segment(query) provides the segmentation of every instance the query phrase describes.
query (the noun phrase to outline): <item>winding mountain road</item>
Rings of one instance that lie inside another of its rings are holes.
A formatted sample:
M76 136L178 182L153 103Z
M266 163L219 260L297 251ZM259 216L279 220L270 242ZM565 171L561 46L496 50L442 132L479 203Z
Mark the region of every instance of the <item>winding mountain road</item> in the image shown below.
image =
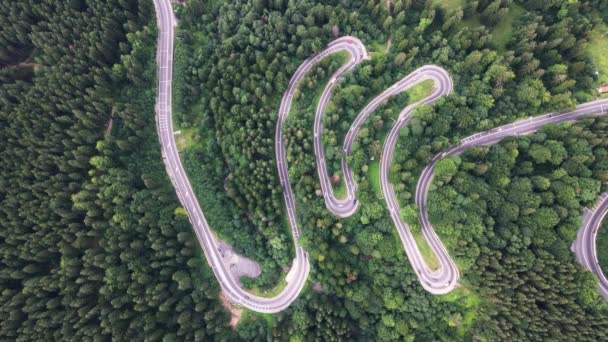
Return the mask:
M323 113L331 95L331 90L335 83L336 78L332 77L329 83L324 90L317 107L314 126L314 149L318 172L326 207L334 214L341 217L348 217L356 211L358 204L355 196L356 184L352 170L348 166L347 159L352 152L352 146L362 126L370 115L383 103L393 96L406 91L426 80L434 80L435 88L432 94L423 100L411 105L399 115L397 122L405 124L409 118L409 111L421 103L432 103L442 96L449 94L452 90L452 83L446 70L434 65L428 65L419 68L398 81L371 101L358 115L346 134L343 145L344 154L341 160L341 164L347 195L345 199L339 199L335 197L325 162L324 149L321 139ZM398 129L394 129L395 141Z
M345 51L349 54L349 60L333 74L320 99L319 107L324 108L330 97L331 91L339 79L346 71L351 69L364 60L369 58L367 51L359 39L352 37L341 37L331 42L325 50L312 56L303 62L292 77L282 99L279 111L279 117L276 128L275 137L275 147L279 177L282 187L288 215L294 239L298 238L300 233L297 227L295 208L295 202L290 184L282 134L283 125L289 114L294 94L300 81L312 67L315 63L332 54ZM314 142L318 168L326 198L329 198L327 185L331 189L325 165L322 148L320 128L322 124L323 109L316 109ZM334 202L327 205L337 208L353 206L354 200L347 206L334 198Z
M332 89L344 73L370 57L361 41L354 37L341 37L331 42L327 48L304 61L292 77L281 101L275 135L277 167L296 254L293 264L286 277L287 284L280 293L271 298L256 296L241 288L221 259L220 246L205 218L180 160L173 133L171 99L172 66L175 19L169 0L154 0L159 30L157 53L158 73L156 108L156 123L164 165L180 201L187 213L199 243L223 291L231 301L257 312L274 313L284 310L295 300L305 285L310 269L308 254L299 244L300 231L297 224L295 201L289 178L282 132L283 125L289 114L294 94L299 83L313 65L329 55L344 51L349 54L349 60L333 74L323 92L316 111L314 129L314 142L316 162L326 207L337 216L345 217L353 214L358 206L354 176L346 162L355 138L366 119L379 105L390 97L406 90L425 80L432 80L435 87L429 96L404 108L385 141L380 163L382 190L390 212L409 260L423 287L428 291L435 294L447 293L455 287L459 278L458 269L429 223L426 202L435 162L441 158L461 153L464 149L474 146L494 143L507 136L530 133L546 124L574 120L586 114L605 114L603 106L608 106L608 100L596 101L579 106L575 111L541 116L507 125L473 135L462 140L460 145L436 156L430 165L424 169L416 190L416 202L420 208L423 235L439 261L439 268L433 271L426 264L407 225L402 220L399 213L399 205L389 180L389 170L400 129L407 124L415 107L422 104L431 104L452 92L452 81L445 69L432 65L421 67L397 82L369 103L357 117L345 137L342 165L347 192L346 199L337 199L334 195L326 166L321 138L323 113L331 95Z
M450 292L457 284L459 277L459 271L444 245L432 229L422 231L425 239L438 260L439 266L436 270L432 270L427 264L422 255L409 227L401 218L399 205L392 185L389 180L389 172L400 131L409 121L415 108L422 104L430 104L451 93L453 88L452 82L446 71L436 66L424 67L424 75L434 81L435 86L430 96L407 106L400 114L398 120L389 132L385 141L380 163L380 179L382 191L392 218L409 261L421 284L428 292L435 294L444 294Z
M209 226L195 196L184 169L180 161L173 134L171 100L172 65L174 30L175 23L171 6L169 0L154 0L159 30L158 46L157 51L158 77L156 107L156 123L164 164L180 201L187 212L198 241L212 270L226 296L232 301L257 312L268 313L274 313L284 310L295 300L303 288L310 269L307 254L297 242L299 232L295 223L295 214L291 192L285 195L290 197L287 206L292 208L290 219L296 249L296 257L286 278L287 284L279 294L271 298L256 296L240 288L236 279L233 278L229 269L221 260L220 246Z

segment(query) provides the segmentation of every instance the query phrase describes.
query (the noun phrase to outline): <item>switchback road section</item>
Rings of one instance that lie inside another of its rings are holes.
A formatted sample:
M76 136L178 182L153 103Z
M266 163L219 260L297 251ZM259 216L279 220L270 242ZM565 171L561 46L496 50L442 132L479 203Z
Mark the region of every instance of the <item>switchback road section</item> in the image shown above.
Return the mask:
M298 84L315 63L329 55L343 51L349 53L349 60L333 74L323 92L316 111L314 130L315 157L326 206L334 214L341 217L352 215L359 205L355 197L356 186L353 175L346 162L346 158L351 152L351 147L361 126L370 114L386 99L408 89L425 80L432 80L434 84L433 92L427 97L404 108L388 135L381 156L380 171L382 190L389 210L409 260L423 287L433 294L449 293L457 284L460 275L458 269L428 220L427 199L435 163L441 158L462 153L465 149L475 146L493 144L508 136L532 133L547 124L576 120L586 115L599 115L608 113L608 100L599 100L580 105L573 111L547 114L499 127L464 138L459 145L435 156L430 164L424 168L417 185L415 199L420 211L422 233L440 264L437 270L431 270L424 260L408 226L401 219L399 205L389 180L389 171L400 129L407 125L416 106L435 103L438 99L451 93L453 88L452 81L447 72L440 67L432 65L423 66L400 80L369 103L358 116L345 137L342 164L347 190L347 198L338 199L334 196L326 166L321 138L323 113L330 98L332 89L344 73L370 57L361 41L354 37L341 37L331 42L327 48L304 61L295 72L281 101L275 135L275 146L278 172L296 253L292 266L286 277L287 284L280 293L271 298L256 296L242 289L221 258L220 246L207 222L180 161L173 134L171 96L173 45L175 21L170 0L154 0L159 30L157 54L158 74L156 109L156 123L164 164L181 203L187 212L199 243L223 291L231 301L257 312L274 313L284 310L295 300L305 285L310 269L308 254L299 244L300 231L298 227L294 197L289 178L282 127L289 114L294 94ZM604 198L588 217L580 241L575 248L578 258L600 277L595 252L595 238L599 224L608 210L608 201ZM600 290L608 289L604 278Z

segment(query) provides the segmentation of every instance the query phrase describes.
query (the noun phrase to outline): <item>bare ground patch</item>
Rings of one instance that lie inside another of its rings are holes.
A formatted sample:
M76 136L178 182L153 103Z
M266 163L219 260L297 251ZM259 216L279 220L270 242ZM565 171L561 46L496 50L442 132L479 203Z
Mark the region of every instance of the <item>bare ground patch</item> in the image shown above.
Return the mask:
M242 317L243 309L239 307L234 306L227 297L222 290L220 293L220 299L223 306L231 315L231 319L228 325L234 330Z

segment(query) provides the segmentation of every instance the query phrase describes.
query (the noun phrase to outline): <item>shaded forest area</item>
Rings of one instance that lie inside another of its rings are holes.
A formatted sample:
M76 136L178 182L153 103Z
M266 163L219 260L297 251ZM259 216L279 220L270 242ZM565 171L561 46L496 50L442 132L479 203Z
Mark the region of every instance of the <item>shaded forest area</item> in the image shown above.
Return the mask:
M230 317L217 300L219 289L200 252L187 218L178 209L178 202L163 167L154 122L156 25L151 1L1 1L0 88L0 271L0 339L21 341L68 340L124 340L207 341L216 337L234 335L225 327ZM104 138L104 127L114 112L111 134ZM14 66L25 58L31 59L37 67Z

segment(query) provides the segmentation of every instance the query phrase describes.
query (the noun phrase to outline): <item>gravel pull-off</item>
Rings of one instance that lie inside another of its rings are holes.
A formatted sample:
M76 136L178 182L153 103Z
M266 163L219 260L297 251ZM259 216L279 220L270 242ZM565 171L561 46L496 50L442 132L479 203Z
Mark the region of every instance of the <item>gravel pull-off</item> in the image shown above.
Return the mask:
M240 277L245 276L252 278L258 277L261 273L261 268L259 264L253 260L240 255L236 253L231 245L223 241L218 240L219 247L222 259L222 261L230 271L235 280L241 285Z

